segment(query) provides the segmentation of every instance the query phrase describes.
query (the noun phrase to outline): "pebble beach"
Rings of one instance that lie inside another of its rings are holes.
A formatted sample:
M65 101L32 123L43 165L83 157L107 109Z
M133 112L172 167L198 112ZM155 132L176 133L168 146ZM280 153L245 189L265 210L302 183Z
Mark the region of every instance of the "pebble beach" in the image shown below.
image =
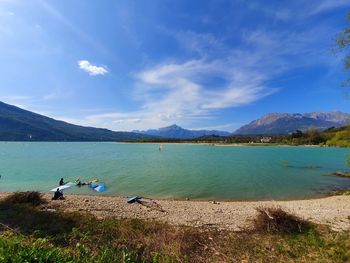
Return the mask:
M350 196L335 196L306 200L276 201L217 201L167 200L157 200L157 203L162 207L163 211L149 207L136 203L128 204L126 197L93 196L81 195L65 195L65 200L51 200L51 194L43 194L44 198L49 202L42 208L51 211L65 211L86 213L91 213L99 218L111 217L122 218L154 219L176 225L182 225L198 227L211 227L236 231L246 228L250 226L255 215L257 207L279 207L300 217L315 223L327 225L334 230L338 231L350 229ZM11 193L0 193L0 200L10 194Z

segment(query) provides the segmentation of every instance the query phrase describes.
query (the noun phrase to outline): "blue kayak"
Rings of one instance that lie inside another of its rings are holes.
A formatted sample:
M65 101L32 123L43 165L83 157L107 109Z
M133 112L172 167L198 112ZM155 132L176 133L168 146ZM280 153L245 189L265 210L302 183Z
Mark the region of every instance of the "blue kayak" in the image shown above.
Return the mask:
M104 184L98 183L93 183L89 185L90 188L98 192L104 192L106 190L106 186Z

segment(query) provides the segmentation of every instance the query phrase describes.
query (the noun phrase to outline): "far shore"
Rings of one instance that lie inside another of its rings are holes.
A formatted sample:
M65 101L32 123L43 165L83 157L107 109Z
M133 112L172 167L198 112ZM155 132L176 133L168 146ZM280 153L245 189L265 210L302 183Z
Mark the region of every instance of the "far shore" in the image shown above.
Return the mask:
M303 200L279 201L191 201L161 200L157 201L164 211L147 207L137 203L132 204L128 204L125 197L74 195L69 194L65 195L65 200L51 201L51 194L43 194L45 199L49 202L42 209L51 209L62 211L86 212L91 213L100 218L112 217L123 218L155 219L177 225L183 225L199 227L214 227L220 229L225 229L238 231L244 228L249 227L256 214L256 208L261 206L268 207L280 207L302 218L315 223L328 225L334 230L338 231L343 230L350 229L350 196L334 196L315 199ZM0 193L0 200L9 195L11 193Z
M121 144L154 144L158 145L161 144L186 145L196 145L213 146L230 147L249 146L265 146L286 147L329 147L331 146L313 145L296 145L284 144L264 143L219 143L199 142L116 142L114 143Z
M142 142L138 141L124 141L126 142L120 141L0 141L0 143L43 143L41 142L48 143L104 143L127 144L155 144L157 145L162 144L185 145L193 145L216 146L232 147L253 146L258 146L263 147L261 146L274 147L322 147L329 148L329 147L344 148L338 146L316 145L301 144L299 145L286 144L268 143L228 143L216 142L218 143L212 142L185 142L177 141L172 142L168 141L166 142L146 141Z

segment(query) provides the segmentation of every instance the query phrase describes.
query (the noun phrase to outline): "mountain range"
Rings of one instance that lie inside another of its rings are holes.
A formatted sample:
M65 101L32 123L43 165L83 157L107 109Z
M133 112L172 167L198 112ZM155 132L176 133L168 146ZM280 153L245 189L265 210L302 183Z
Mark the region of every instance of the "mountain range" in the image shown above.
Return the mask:
M300 114L278 113L270 113L241 127L233 133L224 131L210 130L191 130L185 129L175 124L167 127L142 131L125 132L113 131L106 129L80 126L57 120L4 103L0 101L0 141L129 141L155 139L159 138L190 139L206 136L255 135L260 135L287 134L299 130L305 131L311 128L322 130L332 127L338 127L350 124L350 114L336 111L332 112L316 112Z
M234 134L247 135L254 135L259 134L264 135L271 134L269 135L278 134L287 134L293 132L297 130L305 131L311 128L314 128L318 130L323 130L332 127L338 127L348 125L350 122L350 114L336 111L332 112L316 112L300 114L298 113L291 114L287 113L270 113L258 119L253 121L248 124L243 126L234 132Z
M225 131L209 130L191 130L185 129L175 124L173 124L173 125L157 129L152 129L144 131L142 131L136 130L132 132L143 134L160 137L165 138L187 139L189 139L198 138L198 137L214 135L215 136L229 136L231 133Z
M38 114L1 102L0 103L0 141L129 141L143 139L149 139L154 137L143 134L138 134L130 132L116 132L106 129L79 126L60 121Z

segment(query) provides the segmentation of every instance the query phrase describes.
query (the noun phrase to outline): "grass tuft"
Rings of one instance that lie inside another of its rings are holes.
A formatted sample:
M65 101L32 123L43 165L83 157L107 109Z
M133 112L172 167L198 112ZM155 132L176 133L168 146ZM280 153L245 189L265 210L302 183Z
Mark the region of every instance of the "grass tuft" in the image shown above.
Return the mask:
M283 234L294 234L305 233L312 228L312 224L300 218L285 211L279 207L257 207L258 214L254 221L253 220L254 226L254 230L258 232L276 233Z

